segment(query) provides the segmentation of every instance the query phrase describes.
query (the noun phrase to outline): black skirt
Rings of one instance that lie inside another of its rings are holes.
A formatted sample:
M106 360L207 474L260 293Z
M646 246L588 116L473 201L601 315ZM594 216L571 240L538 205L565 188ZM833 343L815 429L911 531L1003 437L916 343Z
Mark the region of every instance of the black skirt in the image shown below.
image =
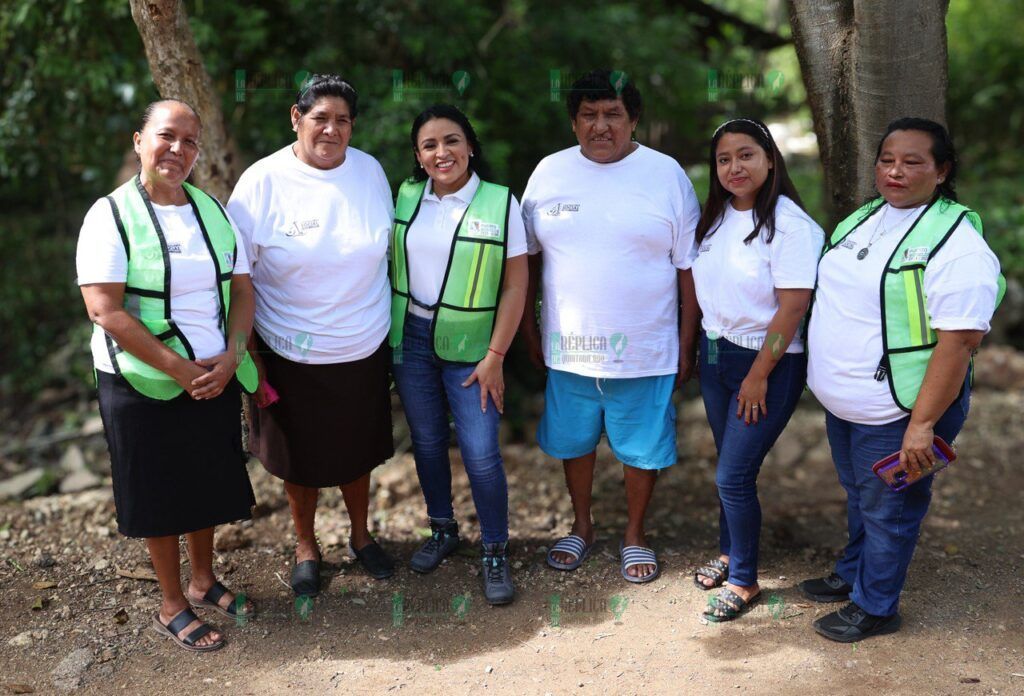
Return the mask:
M279 394L280 400L266 408L251 408L250 448L269 473L290 483L315 488L339 486L353 482L367 474L394 454L390 390L390 350L386 341L370 356L350 363L310 364L293 362L273 352L256 333L257 347L264 362L267 381Z
M99 405L111 458L114 497L119 531L128 537L153 537L179 535L250 517L255 500L245 465L246 460L241 441L240 400L237 380L232 379L220 396L209 400L194 400L184 393L168 401L151 399L136 392L123 377L103 372L97 372Z

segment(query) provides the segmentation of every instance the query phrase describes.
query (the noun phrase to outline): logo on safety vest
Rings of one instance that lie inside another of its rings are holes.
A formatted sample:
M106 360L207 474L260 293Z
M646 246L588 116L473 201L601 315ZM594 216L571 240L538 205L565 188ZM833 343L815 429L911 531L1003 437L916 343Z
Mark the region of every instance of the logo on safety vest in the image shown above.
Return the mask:
M930 250L929 247L911 247L913 248L908 248L904 251L903 262L920 263L927 262Z
M472 219L467 221L467 232L469 236L479 237L496 238L500 237L500 228L497 224L484 222L478 219Z

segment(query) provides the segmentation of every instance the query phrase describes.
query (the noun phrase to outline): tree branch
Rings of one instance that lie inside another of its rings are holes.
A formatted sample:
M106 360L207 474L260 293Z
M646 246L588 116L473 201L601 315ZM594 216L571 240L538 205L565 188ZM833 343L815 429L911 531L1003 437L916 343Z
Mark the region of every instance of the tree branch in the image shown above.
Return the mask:
M722 25L731 25L739 29L743 36L745 46L757 49L768 50L792 43L792 39L784 37L748 22L736 15L719 9L701 0L668 0L667 5L680 7L707 20L705 27L708 33L713 36L722 36Z

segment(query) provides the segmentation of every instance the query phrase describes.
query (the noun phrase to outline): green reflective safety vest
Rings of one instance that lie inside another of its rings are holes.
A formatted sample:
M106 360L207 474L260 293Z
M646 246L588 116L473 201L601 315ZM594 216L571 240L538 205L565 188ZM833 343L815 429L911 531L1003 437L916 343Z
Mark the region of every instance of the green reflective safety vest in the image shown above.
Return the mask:
M171 270L168 246L148 194L137 175L107 196L128 260L124 307L162 342L183 357L193 361L196 357L186 337L171 318ZM235 234L224 211L216 200L196 187L183 183L185 194L194 212L208 250L214 262L219 301L219 323L227 344L227 319L230 307L230 289L236 250ZM107 333L105 339L115 372L121 375L142 395L159 400L173 399L184 391L173 378L121 349ZM258 382L256 367L246 350L235 374L246 392L254 393Z
M491 338L505 272L507 227L511 196L510 188L482 181L461 220L454 237L438 301L431 306L414 299L410 291L407 234L419 211L426 184L409 179L401 185L396 203L395 219L391 239L390 277L392 290L391 321L389 344L393 349L400 349L409 302L435 312L431 330L431 338L435 353L440 359L455 362L478 362L486 355Z
M889 259L880 283L883 353L874 377L879 381L887 380L893 400L899 408L909 413L915 405L937 338L930 324L924 289L924 275L927 264L953 233L965 217L979 234L984 233L980 216L974 211L954 201L940 197L925 208L902 238ZM881 208L885 201L880 197L869 202L839 223L825 247L823 256L835 248L850 234ZM1005 280L1000 273L998 280L997 307L1005 292Z

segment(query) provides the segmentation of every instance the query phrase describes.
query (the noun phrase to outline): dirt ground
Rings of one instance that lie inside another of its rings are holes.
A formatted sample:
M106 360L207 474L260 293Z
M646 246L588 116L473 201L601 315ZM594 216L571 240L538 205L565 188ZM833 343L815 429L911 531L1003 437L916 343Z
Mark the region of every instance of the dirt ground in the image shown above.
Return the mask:
M147 628L159 598L156 582L122 575L149 573L143 543L117 535L109 488L0 505L0 693L56 692L177 694L382 693L646 694L655 693L930 694L1024 694L1024 469L1017 458L1024 447L1024 394L978 391L959 445L961 460L940 477L903 598L903 631L849 646L831 643L813 633L811 621L840 605L811 605L795 591L798 580L826 573L845 540L844 497L829 460L820 408L807 400L764 466L759 485L764 514L760 574L767 598L752 614L726 625L704 624L699 617L709 596L692 586L691 570L715 553L718 513L714 485L714 449L699 400L680 407L680 461L660 479L649 519L650 535L663 565L662 576L648 585L630 585L620 577L616 550L625 519L621 468L601 446L595 512L600 541L595 554L573 575L550 570L542 562L548 545L572 523L560 465L534 448L511 444L504 449L510 485L516 602L494 609L483 603L476 552L478 537L465 477L455 455L456 511L468 536L461 551L430 576L416 576L403 565L390 581L374 581L346 557L347 517L337 491L324 492L317 529L334 576L315 604L296 603L288 586L292 540L288 512L281 488L255 461L250 464L259 503L254 521L220 529L215 568L227 585L257 601L261 615L244 625L223 625L230 645L213 655L186 654ZM371 510L378 539L404 563L422 538L425 513L408 453L376 470Z

